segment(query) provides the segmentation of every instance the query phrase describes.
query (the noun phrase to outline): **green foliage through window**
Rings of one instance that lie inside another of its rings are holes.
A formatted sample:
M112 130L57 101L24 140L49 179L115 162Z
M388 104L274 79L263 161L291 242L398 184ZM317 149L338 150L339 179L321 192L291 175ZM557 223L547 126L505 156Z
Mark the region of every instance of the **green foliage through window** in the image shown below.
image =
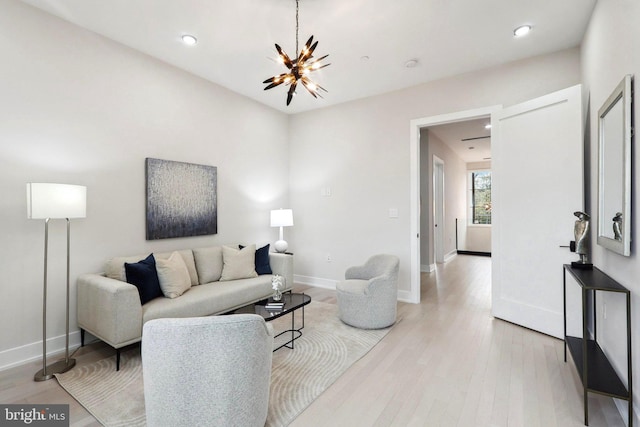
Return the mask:
M472 224L491 224L491 171L477 171L471 173L471 180Z

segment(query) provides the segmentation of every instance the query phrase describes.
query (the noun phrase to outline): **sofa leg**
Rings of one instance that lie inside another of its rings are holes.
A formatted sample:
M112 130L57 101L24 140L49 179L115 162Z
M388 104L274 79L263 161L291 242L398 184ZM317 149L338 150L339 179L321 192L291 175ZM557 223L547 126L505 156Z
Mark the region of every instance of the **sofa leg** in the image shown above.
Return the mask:
M120 361L121 351L118 347L118 349L116 349L116 371L119 371L120 365Z

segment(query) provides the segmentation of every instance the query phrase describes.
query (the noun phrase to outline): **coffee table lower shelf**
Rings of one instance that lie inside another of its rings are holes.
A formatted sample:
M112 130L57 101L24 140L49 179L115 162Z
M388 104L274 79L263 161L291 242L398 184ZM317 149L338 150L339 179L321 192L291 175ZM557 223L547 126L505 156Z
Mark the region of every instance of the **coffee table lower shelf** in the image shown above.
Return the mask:
M274 352L284 347L294 350L294 341L298 339L302 336L302 330L304 327L305 318L304 313L304 306L308 305L311 301L311 296L301 293L293 293L289 292L282 295L283 308L279 310L269 310L265 308L266 304L274 301L270 298L266 299L247 305L232 311L224 314L256 314L262 316L267 321L271 321L291 313L291 328L274 335L274 342L279 337L290 333L292 338L275 348ZM295 313L297 309L302 309L302 325L298 328L295 327Z

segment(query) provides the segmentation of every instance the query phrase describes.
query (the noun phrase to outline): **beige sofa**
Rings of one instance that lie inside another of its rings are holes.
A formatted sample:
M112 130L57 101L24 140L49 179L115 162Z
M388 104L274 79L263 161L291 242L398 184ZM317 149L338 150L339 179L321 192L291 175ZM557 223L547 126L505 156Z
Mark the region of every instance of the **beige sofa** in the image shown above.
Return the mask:
M150 320L161 318L178 318L207 316L225 313L254 302L267 298L273 294L271 275L267 274L255 277L220 281L225 265L222 246L177 251L188 269L191 287L181 295L175 298L158 297L142 305L137 287L126 282L124 263L136 263L148 255L112 258L106 264L103 273L81 275L77 282L77 319L84 345L84 331L88 332L105 342L117 350L117 367L119 368L120 348L141 341L143 324ZM290 291L293 283L293 255L269 252L269 262L273 275L277 274L285 278L285 291ZM155 259L168 259L173 253L154 253Z

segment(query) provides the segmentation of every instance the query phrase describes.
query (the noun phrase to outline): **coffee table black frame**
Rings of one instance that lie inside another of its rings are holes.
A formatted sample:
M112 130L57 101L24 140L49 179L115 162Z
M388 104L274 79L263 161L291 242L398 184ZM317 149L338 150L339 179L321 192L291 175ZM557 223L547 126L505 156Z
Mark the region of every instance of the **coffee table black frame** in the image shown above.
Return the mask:
M294 349L294 341L302 336L302 330L304 327L305 316L304 315L304 306L308 305L311 301L311 297L303 293L294 293L288 292L283 294L281 302L285 303L284 307L278 310L268 309L265 307L268 302L274 302L272 298L265 299L239 308L224 314L256 314L262 316L267 321L272 321L285 315L291 313L291 329L281 332L274 336L274 340L283 334L291 333L291 339L273 350L274 352L283 347ZM299 328L295 328L295 311L302 308L302 326Z

